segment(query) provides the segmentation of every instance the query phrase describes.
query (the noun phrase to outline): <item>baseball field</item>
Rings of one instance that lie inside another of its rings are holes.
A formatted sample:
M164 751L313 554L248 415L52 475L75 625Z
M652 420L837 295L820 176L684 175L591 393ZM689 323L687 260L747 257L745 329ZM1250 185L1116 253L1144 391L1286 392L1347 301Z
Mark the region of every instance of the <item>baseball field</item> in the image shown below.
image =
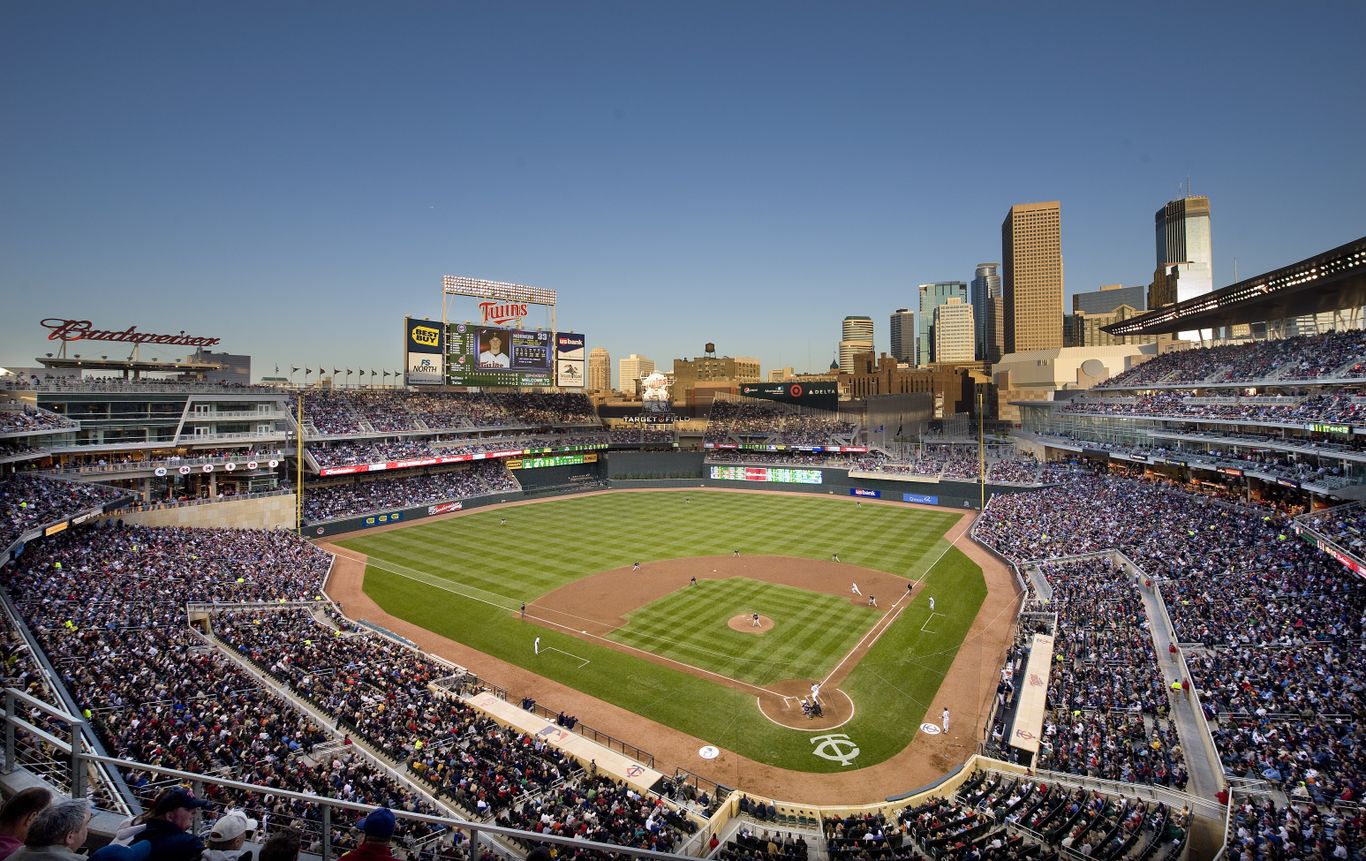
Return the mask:
M987 593L980 568L950 544L945 535L959 523L960 513L833 498L766 493L660 491L604 493L480 511L339 541L342 552L366 556L364 591L385 613L760 763L806 772L839 771L876 765L907 747L924 721L938 721L939 687ZM820 684L824 715L810 719L799 706L812 684ZM832 733L847 739L834 747L813 740ZM626 740L650 748L650 737Z

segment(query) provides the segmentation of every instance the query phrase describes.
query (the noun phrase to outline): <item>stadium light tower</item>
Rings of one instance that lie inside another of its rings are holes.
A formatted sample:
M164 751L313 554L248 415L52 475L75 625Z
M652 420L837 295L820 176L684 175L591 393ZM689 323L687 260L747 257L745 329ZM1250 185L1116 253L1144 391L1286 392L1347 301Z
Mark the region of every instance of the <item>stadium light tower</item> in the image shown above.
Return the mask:
M550 307L551 322L550 331L557 334L556 315L557 292L552 289L478 279L466 276L444 275L443 280L442 319L443 328L449 322L447 315L447 296L465 296L480 299L520 304L534 304Z

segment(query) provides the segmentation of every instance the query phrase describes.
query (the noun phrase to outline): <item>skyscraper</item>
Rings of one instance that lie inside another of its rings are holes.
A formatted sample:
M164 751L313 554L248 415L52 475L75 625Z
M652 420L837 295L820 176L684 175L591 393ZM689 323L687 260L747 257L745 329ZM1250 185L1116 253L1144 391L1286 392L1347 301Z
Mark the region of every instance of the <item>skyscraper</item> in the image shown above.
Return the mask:
M593 392L606 392L611 390L611 378L610 355L606 348L596 347L589 351L588 364L588 391Z
M842 336L839 346L839 367L843 373L854 373L853 356L858 353L874 351L874 324L871 317L863 316L846 316L842 323Z
M959 296L951 296L934 308L933 336L934 340L934 361L938 363L971 363L974 358L974 323L972 306Z
M1181 199L1170 201L1155 213L1156 266L1168 274L1176 276L1175 302L1181 302L1213 291L1213 272L1209 199L1204 196L1188 196ZM1178 333L1182 339L1196 339L1200 333L1193 331Z
M992 345L995 341L991 324L993 313L993 300L1000 300L1002 295L1002 287L998 263L978 263L970 291L974 320L974 350L975 358L980 360L995 361L1002 351L998 348L993 355ZM997 339L1004 337L999 325L993 328Z
M1005 330L1004 348L1007 353L1063 347L1062 317L1064 285L1060 233L1060 201L1012 205L1002 225L1003 287Z
M915 313L909 309L902 308L896 310L891 316L890 324L891 338L891 355L900 363L906 363L914 367L917 363L916 348L917 337L915 326Z
M934 308L943 304L950 298L959 298L964 305L970 301L966 282L955 281L953 282L937 282L918 285L919 306L918 351L918 365L922 367L934 362L942 361L933 353L934 342L931 328L934 318Z
M640 392L639 381L655 370L655 364L654 360L633 353L626 358L619 360L619 389L628 396L635 396Z

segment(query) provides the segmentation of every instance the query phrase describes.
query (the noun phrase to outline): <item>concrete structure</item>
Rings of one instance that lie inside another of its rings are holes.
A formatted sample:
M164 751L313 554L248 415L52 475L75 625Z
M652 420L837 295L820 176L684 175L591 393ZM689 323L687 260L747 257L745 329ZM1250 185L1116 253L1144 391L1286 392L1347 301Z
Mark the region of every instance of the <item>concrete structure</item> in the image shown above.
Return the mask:
M879 357L871 351L855 356L855 372L851 374L839 373L838 380L841 397L847 399L864 400L880 395L901 395L919 392L933 395L934 416L941 417L970 411L972 407L974 382L986 382L985 378L975 369L966 367L909 368L899 367L895 358L884 354Z
M1004 350L1008 353L1061 348L1063 341L1062 323L1064 284L1060 234L1060 201L1012 205L1002 225L1003 283L1005 330Z
M1020 409L1011 402L1053 400L1058 391L1088 389L1157 354L1158 345L1143 345L1120 345L1096 347L1057 348L1007 354L993 366L991 377L997 393L997 417L1004 421L1019 422Z
M1081 292L1074 295L1072 301L1072 313L1083 313L1090 315L1113 313L1123 305L1138 311L1147 311L1147 288L1142 285L1125 287L1121 284L1101 285L1098 291Z
M795 376L795 369L791 366L785 366L778 369L771 369L767 376L769 382L780 382L791 379Z
M874 325L871 317L863 316L846 316L842 322L842 333L839 345L839 370L848 374L853 368L853 356L858 353L874 350Z
M605 392L611 390L611 360L609 352L603 347L595 347L589 352L588 363L588 392Z
M915 312L905 308L900 308L893 312L890 319L891 343L891 354L899 362L913 366L917 365L917 335L915 325Z
M1000 313L1002 301L1002 284L999 272L999 263L978 263L970 289L971 302L974 316L974 348L975 358L986 361L995 361L1003 352L1003 328L998 321L993 327L993 322Z
M627 357L619 360L618 369L619 390L629 397L637 397L640 393L640 381L656 369L655 363L652 359L632 353Z
M720 391L738 390L739 383L756 383L762 381L759 359L751 357L721 357L707 355L692 359L674 359L673 364L673 399L682 402L692 402L690 392L700 384L711 384Z
M956 298L966 305L969 301L968 287L964 281L926 283L918 285L919 309L918 334L918 366L923 367L940 360L934 353L934 343L931 329L934 319L935 309L951 298Z
M1070 346L1082 347L1153 343L1159 340L1158 336L1151 335L1131 336L1115 336L1103 331L1103 327L1132 318L1144 313L1143 309L1133 307L1127 304L1121 304L1110 312L1104 313L1089 313L1078 311L1067 317L1068 330L1066 340Z
M933 325L934 356L936 364L969 363L974 362L974 319L972 306L959 297L949 297L944 303L935 307Z

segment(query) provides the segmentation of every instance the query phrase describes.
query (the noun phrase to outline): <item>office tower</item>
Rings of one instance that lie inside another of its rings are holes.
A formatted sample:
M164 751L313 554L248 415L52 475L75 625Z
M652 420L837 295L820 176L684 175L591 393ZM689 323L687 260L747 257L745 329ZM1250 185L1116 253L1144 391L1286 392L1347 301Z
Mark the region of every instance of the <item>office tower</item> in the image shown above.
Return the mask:
M1213 292L1213 272L1209 199L1203 196L1189 196L1167 203L1155 213L1156 266L1175 279L1174 300L1178 303ZM1211 336L1213 331L1205 329L1177 333L1179 338L1190 340Z
M975 359L993 361L992 356L992 300L1001 299L1002 289L998 263L979 263L976 268L970 291L974 320ZM998 336L1003 335L998 325L994 330ZM997 349L994 355L998 358L1002 350Z
M962 297L952 296L934 308L933 318L934 358L935 363L968 363L974 361L974 318L972 306Z
M959 281L952 282L937 282L918 285L919 306L918 341L918 365L922 367L941 360L933 353L933 336L931 330L935 308L945 303L950 298L958 298L965 304L970 303L967 283Z
M900 363L905 363L915 367L917 362L916 351L915 313L909 309L903 308L896 310L891 316L891 355Z
M1147 310L1146 299L1146 286L1140 285L1126 288L1122 284L1102 285L1098 291L1091 291L1074 294L1072 302L1072 310L1074 314L1079 312L1091 315L1112 313L1122 305L1127 305L1131 310L1142 311Z
M635 396L640 394L639 382L655 370L655 364L654 360L633 353L626 358L619 360L619 388L626 396Z
M874 324L871 317L863 316L846 316L842 323L842 336L839 346L839 370L844 373L853 373L854 369L853 357L855 354L874 351Z
M1060 235L1060 201L1013 205L1002 224L1003 284L1005 335L1004 349L1008 353L1058 348L1063 344L1062 322L1064 285Z
M596 347L589 351L588 364L588 391L593 392L605 392L611 390L611 379L610 354L605 348Z

